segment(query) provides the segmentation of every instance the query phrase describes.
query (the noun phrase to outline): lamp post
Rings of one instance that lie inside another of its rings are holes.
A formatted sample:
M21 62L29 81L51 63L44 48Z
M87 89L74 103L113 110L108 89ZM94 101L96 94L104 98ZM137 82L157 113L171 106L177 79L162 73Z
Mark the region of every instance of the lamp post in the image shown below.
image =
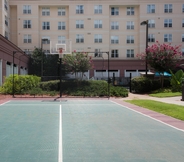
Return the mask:
M12 94L14 99L15 95L14 97L15 92L15 88L14 85L15 87L14 82L14 57L16 53L21 53L26 54L22 51L13 51L13 62L12 60L13 66L13 73L12 86Z
M145 50L146 54L145 62L146 68L145 66L146 70L146 74L145 72L147 78L148 65L147 64L147 55L148 41L148 20L145 21L141 22L140 25L146 25L146 52Z
M46 38L42 39L41 40L41 58L42 56L41 65L41 78L43 75L43 64L44 60L43 51L43 42L48 41L48 39Z
M110 89L109 76L109 65L110 67L109 60L109 52L106 52L106 53L108 56L108 98L110 98Z

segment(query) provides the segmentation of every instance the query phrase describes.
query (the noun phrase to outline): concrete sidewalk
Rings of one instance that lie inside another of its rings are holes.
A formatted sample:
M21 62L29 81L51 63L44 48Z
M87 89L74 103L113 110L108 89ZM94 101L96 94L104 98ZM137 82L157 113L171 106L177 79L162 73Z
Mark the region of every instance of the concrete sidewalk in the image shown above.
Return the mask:
M172 97L160 98L156 97L152 97L146 94L139 94L129 93L129 96L125 98L122 98L122 100L126 100L141 99L146 99L158 101L166 103L174 104L184 106L184 101L181 101L182 97L183 96Z

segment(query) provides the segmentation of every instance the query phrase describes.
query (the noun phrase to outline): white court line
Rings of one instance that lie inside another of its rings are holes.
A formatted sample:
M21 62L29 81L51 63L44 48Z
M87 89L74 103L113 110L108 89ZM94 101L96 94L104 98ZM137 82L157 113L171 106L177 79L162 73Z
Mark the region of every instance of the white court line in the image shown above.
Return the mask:
M58 162L63 162L63 153L62 144L63 146L62 141L62 105L60 105L59 114L59 149L58 158Z
M140 114L147 117L152 119L156 121L166 125L180 131L184 132L184 130L171 125L161 121L161 120L156 119L150 116L135 110L128 107L127 107L115 102L116 101L110 101L116 104L122 106L120 107L124 107L130 110Z
M7 101L7 102L0 104L0 106L4 105L10 102L11 101Z

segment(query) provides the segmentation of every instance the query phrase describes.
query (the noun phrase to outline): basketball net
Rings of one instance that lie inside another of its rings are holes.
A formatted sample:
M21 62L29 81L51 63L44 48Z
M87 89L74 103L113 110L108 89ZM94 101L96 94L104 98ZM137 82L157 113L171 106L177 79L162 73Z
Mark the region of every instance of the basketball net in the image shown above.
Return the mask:
M59 48L58 50L59 56L59 58L62 58L63 48Z

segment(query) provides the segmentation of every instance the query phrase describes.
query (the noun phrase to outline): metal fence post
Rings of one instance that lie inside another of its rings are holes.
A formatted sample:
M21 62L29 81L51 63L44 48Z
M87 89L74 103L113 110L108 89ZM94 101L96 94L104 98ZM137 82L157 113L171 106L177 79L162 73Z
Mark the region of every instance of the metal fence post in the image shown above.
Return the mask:
M129 91L132 92L131 82L132 74L131 72L130 75L130 80Z

